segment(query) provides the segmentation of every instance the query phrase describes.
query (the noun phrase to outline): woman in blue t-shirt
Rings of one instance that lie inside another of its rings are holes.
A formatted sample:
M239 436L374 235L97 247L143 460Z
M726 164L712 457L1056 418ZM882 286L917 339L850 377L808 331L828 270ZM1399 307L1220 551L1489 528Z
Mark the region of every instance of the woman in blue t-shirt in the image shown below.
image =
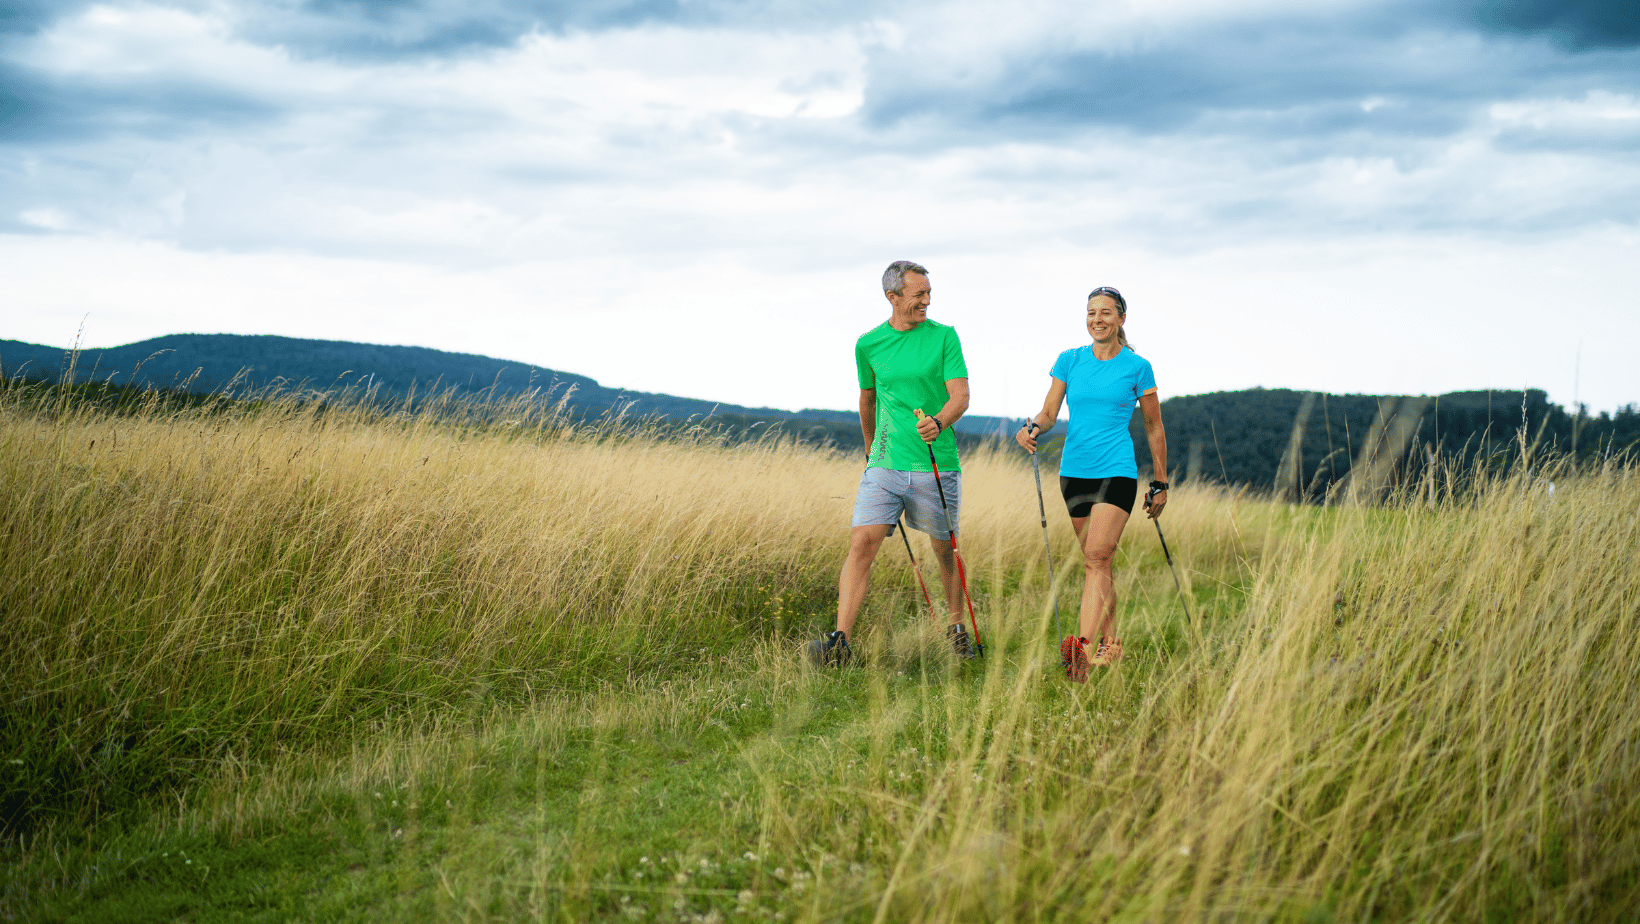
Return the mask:
M1062 352L1051 369L1051 383L1041 413L1021 427L1015 439L1029 452L1036 452L1038 438L1053 427L1063 403L1069 401L1069 427L1060 464L1060 487L1084 556L1085 579L1080 608L1080 635L1061 640L1061 656L1071 680L1085 683L1090 666L1107 666L1122 657L1122 642L1116 634L1116 600L1110 563L1136 498L1138 472L1128 426L1135 400L1143 413L1154 473L1147 508L1151 518L1159 517L1167 501L1166 441L1151 364L1128 348L1124 327L1127 304L1116 288L1100 287L1089 294L1085 324L1093 343Z

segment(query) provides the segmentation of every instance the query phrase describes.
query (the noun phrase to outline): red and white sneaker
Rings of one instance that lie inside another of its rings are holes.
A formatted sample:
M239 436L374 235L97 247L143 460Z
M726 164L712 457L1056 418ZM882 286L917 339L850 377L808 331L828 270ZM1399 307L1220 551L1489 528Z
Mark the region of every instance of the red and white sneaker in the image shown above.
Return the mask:
M1073 636L1068 636L1062 639L1060 653L1062 663L1066 666L1066 677L1073 682L1084 683L1088 680L1089 662L1087 643L1083 639Z

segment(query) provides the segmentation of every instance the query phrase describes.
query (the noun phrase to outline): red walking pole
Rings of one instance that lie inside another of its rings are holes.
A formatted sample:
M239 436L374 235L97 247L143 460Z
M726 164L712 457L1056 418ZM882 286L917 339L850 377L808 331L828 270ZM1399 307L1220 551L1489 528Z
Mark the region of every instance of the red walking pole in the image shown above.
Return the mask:
M984 650L980 640L971 599L966 585L965 568L958 546L956 533L952 526L932 443L926 443L927 446L945 521L957 567L959 579L972 626L976 652L983 656ZM921 409L914 409L919 423L925 415Z

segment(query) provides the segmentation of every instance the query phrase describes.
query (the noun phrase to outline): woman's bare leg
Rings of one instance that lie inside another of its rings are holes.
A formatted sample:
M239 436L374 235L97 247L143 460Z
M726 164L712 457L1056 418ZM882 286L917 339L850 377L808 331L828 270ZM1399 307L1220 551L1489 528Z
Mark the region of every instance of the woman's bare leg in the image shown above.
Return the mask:
M1112 573L1112 563L1117 545L1130 514L1113 504L1097 504L1092 508L1088 517L1071 519L1084 555L1084 586L1081 599L1079 629L1082 637L1096 644L1101 636L1114 639L1116 626L1116 598Z

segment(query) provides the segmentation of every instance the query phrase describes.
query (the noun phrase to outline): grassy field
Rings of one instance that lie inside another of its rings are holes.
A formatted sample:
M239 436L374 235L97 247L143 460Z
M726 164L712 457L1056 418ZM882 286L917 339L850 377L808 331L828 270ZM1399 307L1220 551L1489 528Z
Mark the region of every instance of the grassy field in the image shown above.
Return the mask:
M799 645L830 626L859 460L773 438L730 446L707 432L662 437L634 426L579 425L522 404L468 415L401 415L294 400L107 407L15 382L0 389L0 865L0 920L25 920L1296 921L1631 921L1640 905L1640 579L1640 471L1614 460L1574 469L1543 459L1497 476L1465 471L1372 504L1296 507L1197 484L1176 489L1164 525L1193 603L1187 621L1150 523L1134 519L1116 562L1127 660L1081 687L1057 675L1050 598L1072 615L1081 578L1064 514L1049 511L1058 574L1045 568L1030 467L1014 453L967 455L963 543L989 657L954 666L922 606L901 548L886 545L859 630L860 668L822 675L800 665Z

